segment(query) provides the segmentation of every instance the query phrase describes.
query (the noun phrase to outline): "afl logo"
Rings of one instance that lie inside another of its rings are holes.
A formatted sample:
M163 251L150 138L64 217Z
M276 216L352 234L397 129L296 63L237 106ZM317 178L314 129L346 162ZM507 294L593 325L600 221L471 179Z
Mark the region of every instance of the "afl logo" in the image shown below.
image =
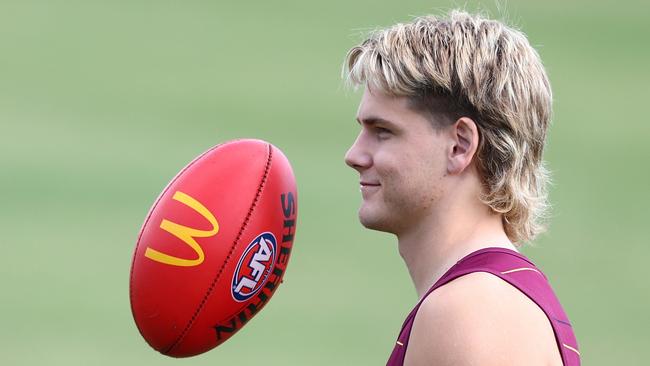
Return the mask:
M232 283L232 295L235 300L239 302L245 301L257 293L262 287L275 263L276 257L276 240L273 234L269 232L264 232L255 238L247 247L241 257L234 272Z

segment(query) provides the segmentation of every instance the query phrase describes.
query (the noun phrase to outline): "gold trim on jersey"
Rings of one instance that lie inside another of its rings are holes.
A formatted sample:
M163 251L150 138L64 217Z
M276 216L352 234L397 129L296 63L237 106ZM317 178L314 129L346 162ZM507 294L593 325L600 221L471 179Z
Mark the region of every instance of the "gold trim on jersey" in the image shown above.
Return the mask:
M563 343L562 346L574 352L579 356L580 356L580 352L576 349L568 345Z
M537 274L541 274L539 271L533 268L527 267L523 267L521 268L517 268L501 272L501 274L506 274L523 271L533 271L539 273Z

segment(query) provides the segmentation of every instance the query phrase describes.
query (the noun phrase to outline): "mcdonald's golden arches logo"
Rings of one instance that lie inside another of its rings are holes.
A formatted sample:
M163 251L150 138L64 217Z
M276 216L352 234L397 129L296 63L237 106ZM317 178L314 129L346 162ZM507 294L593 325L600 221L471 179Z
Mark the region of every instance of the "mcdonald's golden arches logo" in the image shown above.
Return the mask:
M190 196L177 190L171 198L182 203L191 208L207 220L212 226L211 230L201 230L189 227L172 222L166 219L161 220L160 228L170 233L194 250L197 257L194 259L189 259L181 258L166 254L151 248L147 247L144 255L151 260L165 264L175 266L188 267L200 265L204 260L205 256L203 250L196 240L196 238L202 238L214 236L219 232L219 225L213 214L203 205L198 201Z

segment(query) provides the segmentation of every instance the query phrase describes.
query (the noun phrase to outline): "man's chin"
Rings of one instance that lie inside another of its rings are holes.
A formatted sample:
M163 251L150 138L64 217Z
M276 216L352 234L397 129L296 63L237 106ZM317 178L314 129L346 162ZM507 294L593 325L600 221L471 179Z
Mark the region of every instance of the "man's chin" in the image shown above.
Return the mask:
M377 214L373 212L368 212L371 210L366 210L362 207L359 211L358 217L360 222L365 228L378 231L388 232L392 232L390 222L387 218Z

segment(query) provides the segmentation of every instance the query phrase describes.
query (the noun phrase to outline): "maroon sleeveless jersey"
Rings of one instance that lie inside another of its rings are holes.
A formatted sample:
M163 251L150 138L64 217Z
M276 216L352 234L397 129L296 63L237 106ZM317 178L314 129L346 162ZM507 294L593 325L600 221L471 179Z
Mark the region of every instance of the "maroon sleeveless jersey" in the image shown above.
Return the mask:
M556 341L564 366L580 366L580 356L577 343L570 323L565 313L544 274L528 259L520 253L505 248L485 248L472 253L463 258L447 271L428 291L418 303L405 320L393 351L386 366L402 366L404 361L411 331L417 312L423 300L437 288L463 275L475 272L485 272L490 273L502 279L518 289L532 300L544 311L551 323L555 336Z

